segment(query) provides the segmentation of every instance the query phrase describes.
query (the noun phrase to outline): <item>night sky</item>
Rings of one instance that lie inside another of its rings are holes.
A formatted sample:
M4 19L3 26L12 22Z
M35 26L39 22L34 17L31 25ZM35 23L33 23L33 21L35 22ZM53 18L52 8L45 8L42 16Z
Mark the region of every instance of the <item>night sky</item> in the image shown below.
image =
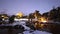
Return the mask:
M60 6L60 0L0 0L0 12L5 11L5 13L11 14L9 15L15 14L19 12L21 12L25 14L26 15L30 13L32 13L36 10L39 10L41 14L45 12L47 12L53 8L53 6L57 7Z

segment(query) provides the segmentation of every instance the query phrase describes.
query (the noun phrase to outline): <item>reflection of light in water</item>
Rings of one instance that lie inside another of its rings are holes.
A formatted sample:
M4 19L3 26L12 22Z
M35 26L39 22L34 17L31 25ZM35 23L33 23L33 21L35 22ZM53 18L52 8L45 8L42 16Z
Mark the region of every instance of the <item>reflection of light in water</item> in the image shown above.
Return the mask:
M45 24L41 24L41 27L45 26L43 25Z

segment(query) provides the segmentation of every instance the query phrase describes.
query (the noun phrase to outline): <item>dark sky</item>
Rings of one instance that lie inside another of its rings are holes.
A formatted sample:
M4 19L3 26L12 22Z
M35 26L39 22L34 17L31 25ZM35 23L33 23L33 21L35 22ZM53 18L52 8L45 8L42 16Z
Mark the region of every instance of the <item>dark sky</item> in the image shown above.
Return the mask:
M9 14L15 14L19 12L21 12L25 14L26 15L35 11L35 10L39 10L41 14L45 12L47 12L52 9L53 6L58 7L56 6L60 6L60 0L0 0L0 12L4 10Z

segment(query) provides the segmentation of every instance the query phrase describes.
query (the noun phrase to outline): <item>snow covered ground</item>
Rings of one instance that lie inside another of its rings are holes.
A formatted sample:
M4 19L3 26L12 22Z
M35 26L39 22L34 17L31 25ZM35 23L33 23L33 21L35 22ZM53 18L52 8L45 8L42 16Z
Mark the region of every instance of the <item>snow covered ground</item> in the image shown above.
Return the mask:
M33 32L28 31L24 31L23 34L53 34L45 31L39 31L37 30Z
M27 24L24 22L18 22L16 23L10 24L12 26L18 25L22 25L24 28L24 30L27 30L23 32L23 34L53 34L45 31L34 30L36 31L30 29L29 27L25 26ZM5 27L7 25L8 27L9 24L5 24ZM17 33L20 34L21 34L21 33ZM31 31L32 31L32 32L31 33Z
M22 25L25 29L26 31L23 32L23 34L53 34L45 31L34 30L36 31L30 29L30 28L24 25L25 23L22 24ZM30 32L31 31L33 32Z

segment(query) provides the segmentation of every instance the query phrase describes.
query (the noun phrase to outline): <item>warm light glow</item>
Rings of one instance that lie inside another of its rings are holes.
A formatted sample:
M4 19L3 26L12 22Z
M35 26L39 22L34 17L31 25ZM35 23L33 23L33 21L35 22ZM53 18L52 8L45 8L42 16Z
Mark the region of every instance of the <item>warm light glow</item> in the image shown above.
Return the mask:
M43 25L45 24L41 24L41 27L45 26Z
M47 20L43 17L41 17L41 22L47 22Z
M48 22L46 21L41 21L44 22Z
M2 17L6 17L4 16L2 15Z
M20 12L16 14L17 16L22 17L24 15L22 14L24 13Z

